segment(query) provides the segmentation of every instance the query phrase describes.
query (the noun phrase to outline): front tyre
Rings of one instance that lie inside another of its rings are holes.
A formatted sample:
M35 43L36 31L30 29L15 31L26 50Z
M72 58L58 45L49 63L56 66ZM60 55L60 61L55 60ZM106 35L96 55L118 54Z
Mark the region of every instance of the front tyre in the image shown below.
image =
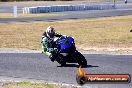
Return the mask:
M65 66L66 64L66 62L63 56L61 55L59 55L57 61L61 66Z
M61 60L60 63L62 67L66 65L66 62L63 60Z
M86 67L87 67L87 61L83 55L79 52L77 52L77 61L79 65L79 66Z

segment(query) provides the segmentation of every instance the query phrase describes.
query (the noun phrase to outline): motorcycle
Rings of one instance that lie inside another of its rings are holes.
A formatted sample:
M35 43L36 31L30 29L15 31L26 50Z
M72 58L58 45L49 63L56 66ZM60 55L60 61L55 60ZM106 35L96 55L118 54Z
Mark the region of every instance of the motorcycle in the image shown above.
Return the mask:
M62 35L62 36L55 41L52 46L53 50L54 49L52 53L52 55L53 53L55 57L54 57L56 61L60 64L62 65L60 66L65 66L67 62L68 63L77 63L80 65L78 66L86 67L87 65L87 61L83 55L79 52L77 51L75 46L74 39L71 37L67 37Z

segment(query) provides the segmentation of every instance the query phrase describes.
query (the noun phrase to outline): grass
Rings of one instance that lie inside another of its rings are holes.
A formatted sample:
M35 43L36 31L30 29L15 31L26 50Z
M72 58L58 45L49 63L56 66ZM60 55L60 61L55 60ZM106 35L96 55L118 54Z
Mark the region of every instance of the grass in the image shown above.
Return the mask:
M18 5L16 4L23 5L49 5L62 4L75 4L83 2L99 2L106 1L113 2L110 0L80 0L66 1L61 1L57 0L59 1L28 1L27 3L27 1L13 2L0 2L0 4L5 4ZM118 1L119 1L120 0L118 0Z
M62 14L50 14L44 13L46 14L18 14L18 17L16 18L23 18L23 17L28 18L31 17L29 18L34 17L44 17L57 16L62 16ZM0 18L14 18L13 14L9 13L0 13Z
M35 88L54 88L54 85L53 84L41 83L37 83L25 82L18 82L16 83L18 86L27 86L27 88L30 86L30 87ZM24 87L22 87L22 88L23 88Z
M58 84L44 83L39 82L35 83L37 82L31 82L26 81L22 82L0 82L0 88L70 88L68 87L73 88L79 88L75 86L70 86L69 84L69 86Z
M4 23L0 24L0 48L26 48L30 49L37 50L41 49L40 43L42 34L49 25L54 25L56 28L58 33L67 34L65 35L73 36L75 39L76 44L78 49L86 49L91 47L102 48L132 48L132 34L130 31L131 28L132 30L132 15L128 15L130 16L120 16L114 17L96 18L90 19L72 20L63 21L51 22L31 22L25 23L27 22L9 23Z
M38 83L24 82L5 82L0 84L2 84L2 86L0 86L0 88L55 88L54 85L50 84L42 83Z

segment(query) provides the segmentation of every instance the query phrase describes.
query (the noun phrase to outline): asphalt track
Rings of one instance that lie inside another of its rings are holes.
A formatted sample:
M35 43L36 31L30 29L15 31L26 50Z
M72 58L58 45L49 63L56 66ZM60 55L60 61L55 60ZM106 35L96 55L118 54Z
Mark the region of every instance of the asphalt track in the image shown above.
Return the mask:
M27 18L0 18L0 23L4 23L19 22L26 22L41 21L46 21L50 22L55 21L59 21L71 19L78 19L93 18L106 17L117 16L132 15L132 9L124 9L120 10L96 10L96 11L94 10L90 11L92 10L86 11L76 11L62 12L57 13L60 14L65 14L64 16L60 16L46 17L41 17Z
M76 84L77 86L76 79L76 73L78 65L76 64L66 64L68 65L64 67L60 67L60 65L56 62L51 62L48 57L40 53L0 53L0 78L9 78L14 79L12 78L27 79L42 81L43 80L47 82L65 83L72 84ZM116 74L124 74L128 73L128 74L132 75L132 68L131 70L132 64L132 55L116 55L98 54L86 54L84 55L88 62L88 66L85 69L89 75L90 73L99 74L111 74L109 73ZM93 88L132 88L132 83L128 84L87 84L82 87Z
M64 16L60 16L46 17L41 17L25 18L0 18L0 23L4 23L19 22L26 22L41 21L46 21L50 22L55 21L59 21L71 19L80 19L91 18L95 18L106 17L117 16L132 15L132 5L131 7L132 0L128 0L129 4L124 4L124 1L118 2L116 2L116 9L106 10L92 10L80 11L76 11L60 12L53 12L59 14L64 14ZM0 7L0 13L12 13L13 10L12 9L13 6L8 4L1 4ZM22 13L22 8L26 6L24 5L19 5L18 3L18 13ZM103 5L104 4L113 4L113 2L102 2L98 3L95 4L101 4ZM51 14L49 13L44 13L47 14Z

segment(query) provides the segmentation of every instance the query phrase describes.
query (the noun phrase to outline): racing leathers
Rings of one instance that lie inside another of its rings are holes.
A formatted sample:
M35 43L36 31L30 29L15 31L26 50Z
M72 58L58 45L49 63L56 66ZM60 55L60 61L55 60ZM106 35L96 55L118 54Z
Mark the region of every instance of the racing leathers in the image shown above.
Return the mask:
M50 56L48 57L52 60L50 61L54 61L55 57L54 59L55 56L51 51L50 49L52 49L52 45L54 42L54 38L57 37L61 37L62 35L57 33L56 32L52 38L48 36L46 32L44 32L42 36L42 42L41 40L42 49L42 53L44 53L48 56Z

